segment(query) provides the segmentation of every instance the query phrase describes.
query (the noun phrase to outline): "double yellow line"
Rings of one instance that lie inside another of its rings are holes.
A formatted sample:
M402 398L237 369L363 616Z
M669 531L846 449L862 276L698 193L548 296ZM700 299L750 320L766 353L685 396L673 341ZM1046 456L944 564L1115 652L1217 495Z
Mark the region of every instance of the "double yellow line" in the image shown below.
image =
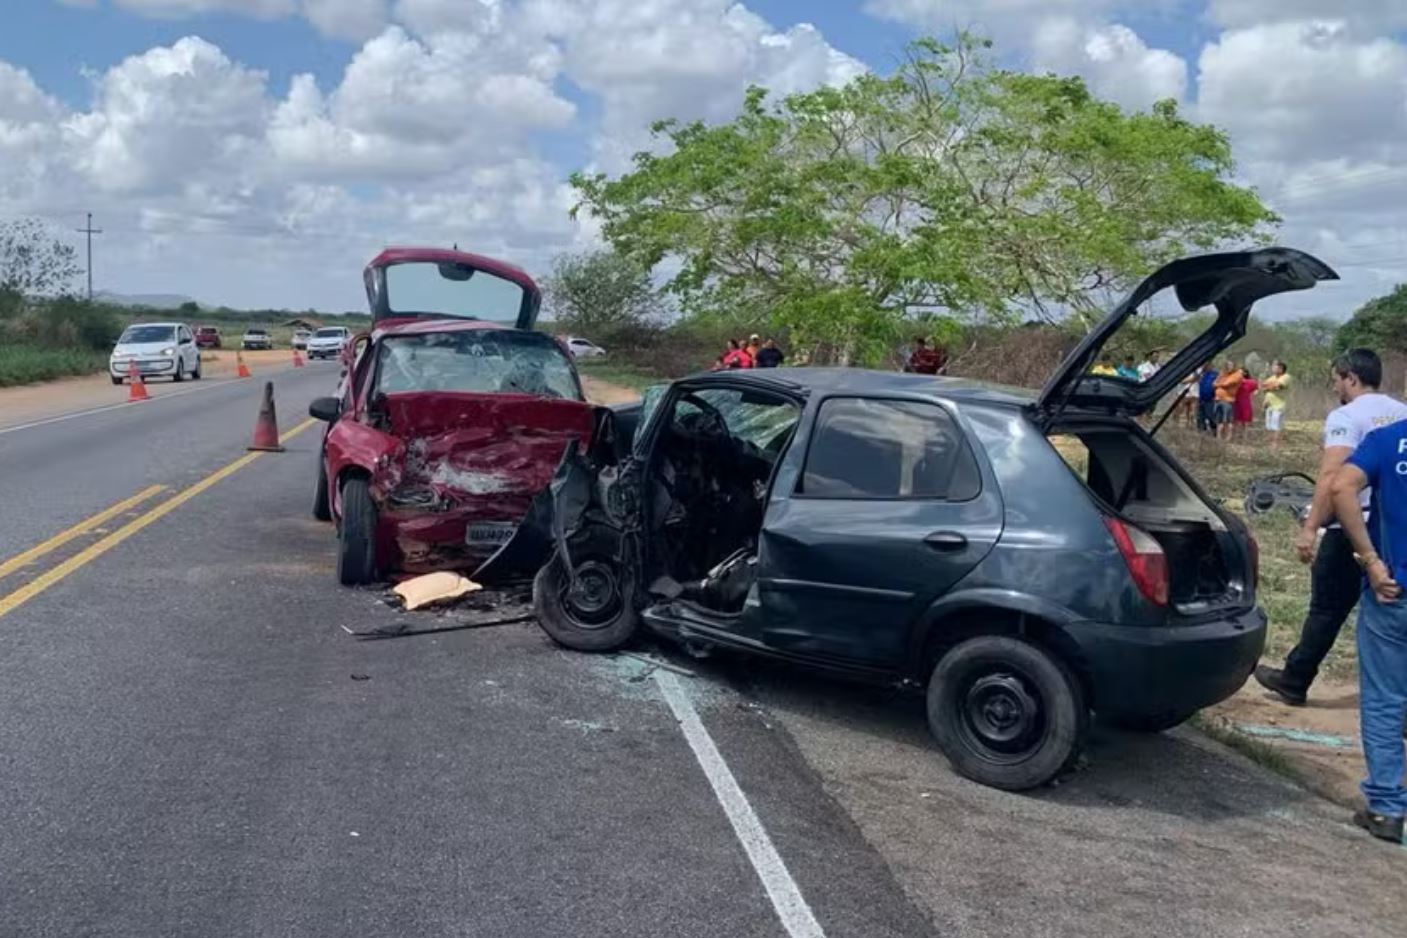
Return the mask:
M257 451L244 455L144 512L102 538L11 592L0 597L0 617L4 616L74 572L265 454ZM1 563L0 578L8 575L147 501L166 490L166 486L154 485L80 522L49 539ZM316 423L315 419L308 419L281 435L280 442L286 442Z

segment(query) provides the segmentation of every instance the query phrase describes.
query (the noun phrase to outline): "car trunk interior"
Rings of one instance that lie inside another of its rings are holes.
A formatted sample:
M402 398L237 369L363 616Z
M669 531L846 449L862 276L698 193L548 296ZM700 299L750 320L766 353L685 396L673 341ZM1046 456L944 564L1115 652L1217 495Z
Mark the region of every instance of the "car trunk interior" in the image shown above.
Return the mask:
M1140 528L1159 542L1167 558L1169 574L1169 599L1174 608L1187 614L1241 600L1243 578L1237 573L1241 557L1225 521L1185 480L1181 473L1143 439L1141 431L1112 424L1088 425L1066 424L1049 433L1049 441L1103 507L1104 511Z
M793 434L800 411L794 403L779 395L713 388L676 400L662 427L647 474L651 591L661 598L686 600L716 614L739 614L755 578L758 541L773 473Z

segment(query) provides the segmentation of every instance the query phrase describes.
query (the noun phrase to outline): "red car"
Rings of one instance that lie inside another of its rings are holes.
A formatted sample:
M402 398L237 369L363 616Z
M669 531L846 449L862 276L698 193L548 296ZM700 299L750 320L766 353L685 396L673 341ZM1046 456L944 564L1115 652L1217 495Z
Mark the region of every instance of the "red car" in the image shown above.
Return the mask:
M197 347L202 348L221 348L221 335L219 329L213 326L200 326L195 329L195 339Z
M593 434L594 410L585 400L574 363L554 337L533 331L541 300L539 288L524 271L502 262L464 252L395 247L382 252L366 267L365 282L373 318L372 330L348 342L338 396L314 400L309 413L327 423L314 500L315 517L338 522L338 580L347 585L375 582L395 570L412 573L476 567L511 537L533 499L547 485L570 440L588 446Z

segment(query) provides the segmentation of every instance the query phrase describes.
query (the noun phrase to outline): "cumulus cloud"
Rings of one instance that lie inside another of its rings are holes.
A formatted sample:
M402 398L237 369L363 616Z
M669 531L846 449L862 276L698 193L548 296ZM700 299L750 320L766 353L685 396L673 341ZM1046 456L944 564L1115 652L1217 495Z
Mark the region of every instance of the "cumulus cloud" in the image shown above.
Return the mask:
M1236 28L1283 21L1310 20L1317 18L1331 17L1365 30L1392 30L1407 27L1407 3L1402 0L1336 0L1332 4L1320 0L1208 0L1207 17L1221 26Z
M1037 69L1084 76L1096 94L1132 109L1142 109L1163 98L1183 99L1187 83L1187 64L1181 57L1166 50L1149 48L1133 30L1121 25L1088 28L1071 18L1053 18L1042 21L1036 29L1032 43L1032 64Z

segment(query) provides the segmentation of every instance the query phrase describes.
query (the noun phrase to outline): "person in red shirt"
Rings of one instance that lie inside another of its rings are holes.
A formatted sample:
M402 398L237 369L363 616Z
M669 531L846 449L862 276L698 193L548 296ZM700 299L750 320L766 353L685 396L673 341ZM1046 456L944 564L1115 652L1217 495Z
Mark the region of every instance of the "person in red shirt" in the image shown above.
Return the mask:
M921 374L936 375L947 365L947 359L946 352L939 346L929 346L923 337L915 337L914 342L914 348L910 355L906 370L912 372Z
M749 368L755 367L752 357L737 339L729 339L727 347L715 365L714 370Z
M1252 396L1259 387L1259 383L1249 371L1243 368L1242 372L1243 378L1242 383L1237 387L1235 400L1233 404L1233 434L1236 439L1245 440L1249 434L1249 429L1254 417L1253 410Z

